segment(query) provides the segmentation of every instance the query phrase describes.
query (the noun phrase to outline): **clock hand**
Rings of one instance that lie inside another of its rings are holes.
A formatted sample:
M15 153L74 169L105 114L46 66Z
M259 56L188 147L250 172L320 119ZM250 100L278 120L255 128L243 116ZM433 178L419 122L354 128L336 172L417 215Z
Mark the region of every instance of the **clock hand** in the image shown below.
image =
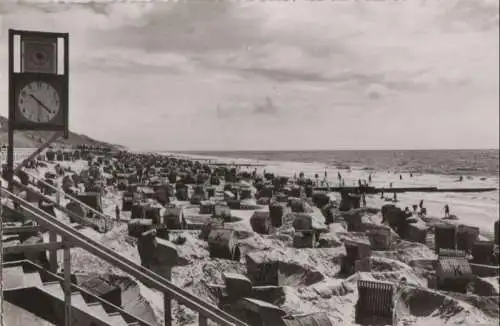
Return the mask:
M52 111L43 104L39 99L34 96L35 95L30 94L31 97L42 107L50 114L52 114Z

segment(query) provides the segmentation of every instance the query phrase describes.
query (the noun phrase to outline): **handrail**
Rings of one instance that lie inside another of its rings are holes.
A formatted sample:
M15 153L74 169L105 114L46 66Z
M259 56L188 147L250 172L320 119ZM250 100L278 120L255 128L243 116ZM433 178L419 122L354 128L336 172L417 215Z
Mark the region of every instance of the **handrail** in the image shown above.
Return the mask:
M112 250L90 238L85 236L73 228L58 220L48 214L25 200L9 191L3 187L0 188L3 193L23 206L23 210L31 215L41 224L47 229L54 231L58 233L73 245L81 248L112 265L117 267L136 278L147 286L158 290L170 296L181 304L197 312L203 316L212 320L223 326L249 326L228 313L188 292L180 288L161 276L143 267L138 265L127 258L118 254Z
M57 209L58 209L77 220L81 220L80 224L82 224L86 226L90 225L95 227L95 223L92 222L91 219L83 216L81 216L75 212L61 205L55 201L51 198L41 193L22 184L15 180L12 180L12 184L13 184L18 187L27 192L30 192L34 194L39 198L40 198L44 201L55 205Z
M77 203L82 207L90 211L101 218L105 220L106 220L106 226L112 223L109 222L114 220L113 219L113 218L102 212L100 212L88 205L68 194L61 189L50 184L41 178L38 177L29 172L28 172L24 169L22 169L22 171L32 178L38 182L40 182L45 186L50 188L72 201L76 202Z

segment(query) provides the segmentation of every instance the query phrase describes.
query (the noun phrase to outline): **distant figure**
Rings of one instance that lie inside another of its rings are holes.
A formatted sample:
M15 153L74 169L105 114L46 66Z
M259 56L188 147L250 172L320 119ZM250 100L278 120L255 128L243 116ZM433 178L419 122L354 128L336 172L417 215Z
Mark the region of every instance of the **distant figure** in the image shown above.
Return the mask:
M422 199L419 204L419 208L422 209L423 207L424 200Z
M381 192L381 196L380 199L384 199L384 192Z
M393 197L393 201L396 202L398 201L397 197L397 193L394 192Z
M120 221L120 209L118 205L115 206L115 210L116 220L119 221Z
M463 181L463 176L460 176L458 181L461 182Z
M368 177L368 182L371 183L372 181L372 176L370 173Z
M411 207L413 208L413 212L416 213L417 213L418 205L415 204Z
M401 181L403 178L401 174L400 175L399 177Z
M445 218L449 218L450 216L450 212L449 205L447 204L445 204L444 208L444 212Z
M328 175L327 170L325 170L324 173L324 178L327 179Z
M338 179L339 181L342 180L342 176L340 172L338 172Z
M392 188L393 187L393 183L391 182L389 187Z
M366 203L367 205L366 201L366 197L365 194L362 194L362 199L361 197L362 201L362 204L365 209L366 207Z
M413 173L410 173L410 178L414 177L413 176Z
M358 179L358 186L361 187L362 185L362 183L360 179Z

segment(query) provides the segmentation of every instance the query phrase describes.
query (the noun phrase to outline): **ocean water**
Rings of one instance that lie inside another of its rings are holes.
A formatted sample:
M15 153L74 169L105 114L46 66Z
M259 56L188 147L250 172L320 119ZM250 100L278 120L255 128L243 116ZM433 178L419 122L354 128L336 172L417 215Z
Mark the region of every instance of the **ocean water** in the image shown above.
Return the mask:
M372 185L377 187L417 187L460 188L499 188L499 150L445 150L411 151L257 151L221 151L175 152L159 152L163 154L170 154L227 163L257 163L263 166L257 168L258 172L266 171L290 177L302 171L306 177L313 178L316 174L331 186L338 186L337 173L341 173L346 186L355 186L359 180L368 180L368 175L372 176ZM444 216L444 205L449 205L451 214L456 215L459 219L457 223L479 227L483 235L490 238L493 233L493 224L499 217L500 196L498 190L487 192L463 193L432 193L410 192L398 194L399 206L403 208L418 204L420 200L424 200L424 205L427 209L428 215L439 218ZM378 194L366 199L369 206L376 207L383 205ZM463 176L463 180L459 181L459 176ZM411 178L409 172L414 173Z
M351 150L317 151L230 151L182 152L186 154L190 154L215 157L244 158L253 160L301 162L322 164L329 167L336 167L343 170L348 167L367 170L399 172L409 172L427 174L433 174L473 176L497 176L499 172L499 149L493 150L402 150L398 151L392 150L363 150L359 151Z

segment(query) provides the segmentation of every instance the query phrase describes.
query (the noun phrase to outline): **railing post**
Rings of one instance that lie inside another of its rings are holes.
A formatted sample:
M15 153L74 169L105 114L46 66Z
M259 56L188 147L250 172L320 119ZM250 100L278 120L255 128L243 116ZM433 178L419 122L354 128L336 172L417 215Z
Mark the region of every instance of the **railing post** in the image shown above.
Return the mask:
M168 294L164 292L163 294L164 298L164 325L167 326L172 326L172 298ZM165 275L170 282L171 279L171 268L169 265L167 268L167 275Z
M57 273L58 264L57 257L57 250L50 250L49 253L49 259L50 271L53 273ZM49 242L57 242L57 233L53 231L49 231Z
M71 313L72 308L71 299L71 262L70 247L69 243L65 243L64 252L64 284L63 288L65 297L65 326L71 326L72 322Z
M207 318L200 313L198 315L198 325L201 326L207 326Z

